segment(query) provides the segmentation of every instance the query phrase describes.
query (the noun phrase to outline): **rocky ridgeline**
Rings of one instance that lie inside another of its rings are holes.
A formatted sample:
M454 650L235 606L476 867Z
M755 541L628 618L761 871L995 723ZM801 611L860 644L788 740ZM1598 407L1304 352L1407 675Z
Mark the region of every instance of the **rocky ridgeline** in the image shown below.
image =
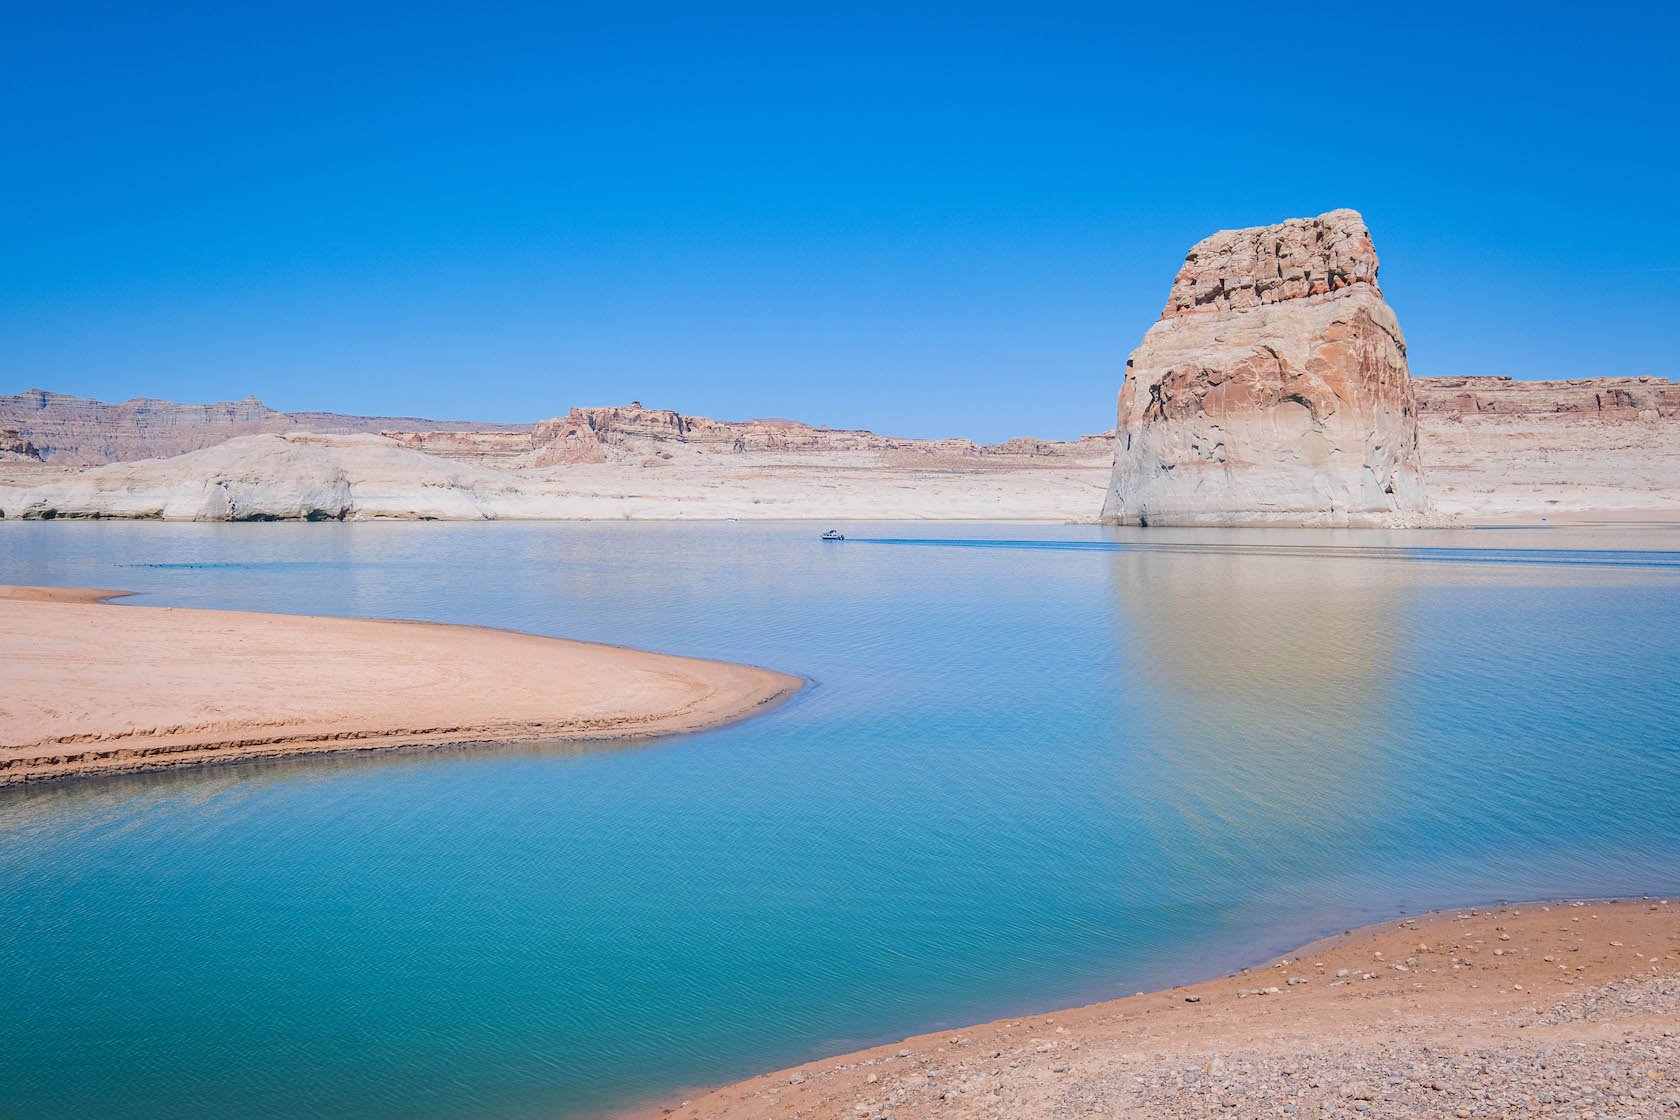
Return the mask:
M1353 210L1336 210L1313 218L1215 234L1192 248L1172 287L1164 312L1129 359L1119 403L1118 446L1103 518L1121 524L1198 525L1287 524L1314 525L1406 524L1419 518L1427 508L1418 446L1417 411L1402 332L1377 287L1377 257L1363 219Z
M777 454L864 453L933 458L1090 456L1107 437L1095 436L1076 441L1044 441L1020 437L989 446L965 439L917 439L882 436L866 430L828 428L785 419L725 421L643 406L639 401L623 406L572 408L566 415L541 422L525 433L383 431L383 435L419 451L463 462L504 467L547 467L584 464L633 463L650 458L671 458L678 454Z
M440 430L418 431L381 430L380 435L413 450L461 463L489 466L505 469L529 466L533 444L531 431L458 431Z
M55 465L75 467L173 456L214 446L243 435L300 433L377 433L386 429L508 430L506 426L464 421L434 421L408 417L367 417L321 412L284 413L270 408L254 397L209 404L187 404L139 397L117 404L34 389L20 394L0 397L0 429L11 430L34 445L41 459Z
M353 427L353 431L309 431L307 415L240 407L231 419L280 429L217 439L232 423L223 415L200 427L126 426L124 409L92 403L71 447L57 445L53 463L12 461L0 452L0 519L159 518L166 520L514 519L677 518L1090 518L1112 454L1112 440L1103 436L1056 443L1021 438L986 447L966 440L907 440L778 420L727 422L640 407L581 409L533 427L393 428L385 418L327 418L317 427ZM84 467L67 465L75 451L87 457L124 453L130 459ZM167 453L186 441L211 444L178 454ZM189 417L221 406L184 406Z
M413 450L458 462L504 469L593 463L634 462L676 451L729 453L876 452L925 456L1037 458L1071 455L1088 457L1104 437L1052 442L1020 437L988 446L964 439L914 439L883 436L864 430L835 429L780 419L724 421L642 406L638 401L626 406L577 408L535 426L274 410L255 398L209 404L187 404L140 397L118 404L34 389L0 399L0 457L40 459L55 466L74 468L173 456L214 447L244 435L377 434Z
M251 434L376 434L410 449L456 462L502 469L617 462L629 465L678 452L744 454L875 453L885 461L979 460L997 465L1060 458L1087 459L1103 450L1113 432L1060 442L1019 437L991 445L964 439L908 439L779 419L723 421L640 405L580 408L533 426L273 410L256 399L200 405L139 398L117 405L39 390L0 398L0 461L37 461L68 468L173 456ZM1443 422L1508 417L1554 418L1558 421L1680 420L1680 383L1650 376L1527 382L1504 377L1424 377L1410 379L1428 453L1430 431ZM1299 269L1299 284L1341 292L1360 268L1339 264L1321 277ZM1296 287L1265 287L1243 294L1227 283L1224 301L1265 307ZM1158 412L1207 409L1205 391L1198 402L1170 397L1171 381L1163 386ZM1203 279L1181 275L1175 293L1201 288ZM1164 318L1216 313L1211 301L1199 311L1168 311ZM1238 398L1239 388L1226 384L1221 391L1227 405ZM1220 376L1211 372L1201 379L1210 389Z
M0 399L0 517L129 517L214 520L283 518L904 517L1092 520L1104 509L1116 521L1116 492L1147 481L1155 507L1128 507L1157 524L1172 520L1171 497L1197 518L1358 523L1369 516L1353 504L1364 478L1348 478L1342 444L1356 448L1393 419L1382 390L1404 367L1400 343L1364 299L1377 291L1347 229L1326 228L1323 270L1303 264L1306 224L1301 235L1268 242L1243 230L1179 277L1174 293L1208 288L1224 294L1185 308L1176 297L1133 360L1146 374L1127 379L1128 440L1110 432L1062 442L1019 438L988 446L963 439L917 440L777 419L721 421L640 405L578 409L533 426L277 412L252 399L201 406L140 399L117 406L38 390ZM1680 383L1646 376L1524 383L1501 377L1410 378L1421 460L1427 464L1436 514L1471 517L1639 510L1680 515ZM1210 260L1245 262L1256 283L1205 283ZM1193 359L1156 364L1185 336L1203 340ZM1125 480L1110 468L1137 464L1147 451L1155 473ZM1254 340L1280 323L1305 334L1295 342Z
M1647 376L1540 381L1519 381L1504 377L1434 377L1413 379L1419 412L1426 422L1436 419L1555 416L1560 420L1589 420L1618 421L1680 419L1680 382Z
M610 461L620 453L631 455L657 453L677 445L702 451L734 453L753 451L840 451L885 450L932 443L967 444L967 441L898 440L861 430L836 430L782 419L760 419L735 422L684 415L672 410L644 408L639 401L625 407L572 408L566 416L539 423L532 437L536 465Z

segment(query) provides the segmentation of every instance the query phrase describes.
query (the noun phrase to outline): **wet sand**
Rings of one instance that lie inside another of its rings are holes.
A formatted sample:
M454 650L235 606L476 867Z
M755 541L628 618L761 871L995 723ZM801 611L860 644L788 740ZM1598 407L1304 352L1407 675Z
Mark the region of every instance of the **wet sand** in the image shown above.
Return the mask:
M802 686L800 679L766 669L476 627L105 604L120 591L0 586L0 783L313 752L471 743L642 738L696 730L735 720L781 700Z
M1671 899L1557 903L1439 912L1320 941L1272 962L1224 978L1095 1005L932 1034L783 1071L630 1115L757 1120L804 1118L1008 1118L1224 1116L1453 1117L1553 1116L1590 1118L1680 1116L1680 910Z

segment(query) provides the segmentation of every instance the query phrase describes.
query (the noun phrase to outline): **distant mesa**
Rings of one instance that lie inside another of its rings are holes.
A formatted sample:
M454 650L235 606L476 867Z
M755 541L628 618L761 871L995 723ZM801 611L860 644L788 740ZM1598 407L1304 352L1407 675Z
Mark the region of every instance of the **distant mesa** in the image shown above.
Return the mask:
M737 454L749 452L933 450L956 454L981 454L982 446L967 440L916 440L883 436L864 430L831 429L783 419L724 421L678 413L674 410L645 408L638 400L627 406L572 408L565 416L542 422L533 431L533 464L538 466L611 461L621 455L670 454L677 446L697 451Z
M580 408L536 425L496 426L416 420L395 428L389 418L275 412L254 401L202 406L130 401L123 406L36 392L0 399L0 419L19 411L25 424L36 419L54 451L49 462L0 462L0 519L153 518L172 521L435 519L749 518L762 519L859 517L982 518L993 516L1064 519L1094 515L1094 500L1113 457L1107 435L1068 441L1011 440L990 446L963 439L917 440L775 419L724 422L640 405Z
M1591 378L1543 381L1518 381L1509 376L1415 378L1420 419L1424 423L1469 419L1554 417L1560 424L1571 420L1625 422L1680 419L1680 383L1652 376Z
M0 397L0 436L31 447L30 457L59 467L76 468L176 456L252 435L375 434L414 450L464 463L510 469L622 462L630 465L679 453L876 453L910 456L920 462L942 458L1006 460L1086 457L1098 451L1105 435L1070 441L1042 441L1023 436L988 445L962 438L922 439L880 435L867 430L831 428L785 419L717 420L631 402L627 405L572 408L565 414L533 425L275 410L255 398L196 405L138 397L118 404L35 389Z
M1103 513L1105 522L1135 525L1401 525L1417 522L1427 509L1418 435L1418 412L1401 329L1377 286L1378 262L1367 226L1356 211L1344 209L1276 225L1216 233L1192 247L1172 286L1163 314L1129 358L1119 402L1117 453Z
M428 427L432 429L485 431L522 430L526 427L463 421L434 421L408 417L366 417L323 412L286 413L270 408L254 396L207 404L182 403L139 397L116 404L37 389L14 395L0 395L0 430L15 430L32 442L40 459L58 466L81 467L173 456L215 446L240 436L290 433L375 434L385 429Z
M905 463L928 465L982 461L996 465L1027 460L1082 459L1104 452L1106 435L1071 441L1043 441L1021 436L992 445L961 438L921 439L881 435L868 430L834 428L775 417L730 422L632 403L623 406L573 407L565 415L545 420L522 432L422 431L385 430L380 433L413 449L463 462L509 468L543 468L600 464L645 465L653 461L692 460L697 456L793 456L874 454Z

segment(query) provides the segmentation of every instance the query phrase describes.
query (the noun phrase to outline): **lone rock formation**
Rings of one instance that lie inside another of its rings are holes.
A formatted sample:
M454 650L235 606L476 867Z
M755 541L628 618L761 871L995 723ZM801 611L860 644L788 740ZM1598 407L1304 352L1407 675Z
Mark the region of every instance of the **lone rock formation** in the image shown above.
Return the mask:
M1215 234L1192 247L1175 280L1164 311L1129 359L1119 402L1117 455L1103 513L1105 522L1136 525L1401 525L1416 521L1427 508L1418 452L1417 409L1399 324L1377 288L1378 262L1367 227L1358 212L1342 208L1313 218Z

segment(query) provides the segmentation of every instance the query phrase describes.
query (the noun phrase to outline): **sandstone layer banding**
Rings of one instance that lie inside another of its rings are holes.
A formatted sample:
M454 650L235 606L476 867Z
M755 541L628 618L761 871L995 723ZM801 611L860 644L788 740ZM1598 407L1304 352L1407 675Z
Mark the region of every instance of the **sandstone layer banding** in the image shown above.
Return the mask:
M0 784L77 774L124 771L282 754L458 743L639 738L688 731L728 722L770 705L801 687L799 678L759 668L469 626L100 604L123 592L0 586Z
M522 426L469 421L423 420L412 417L367 417L315 411L291 413L276 411L254 397L206 404L183 403L140 397L117 404L38 389L0 397L0 428L27 435L37 458L62 466L84 466L176 455L213 446L242 435L300 433L377 433L383 430L423 426L434 429L485 431L518 431ZM5 447L4 432L0 430L0 451Z
M724 421L638 405L572 409L559 418L521 427L418 420L394 429L389 418L274 412L255 402L176 406L151 400L114 405L33 391L0 399L0 518L152 518L193 521L381 519L897 519L1095 521L1102 509L1117 459L1113 432L1062 441L1018 438L987 445L961 439L908 439L782 420ZM1645 376L1525 382L1503 377L1413 377L1419 445L1436 516L1482 520L1680 519L1680 382ZM1255 289L1256 302L1294 290Z
M1105 437L1055 443L1021 440L986 447L965 441L905 441L791 425L762 434L813 440L813 444L734 451L734 443L690 442L616 430L595 433L567 460L550 444L532 452L530 435L419 432L372 435L267 434L244 436L182 455L68 470L39 462L0 463L0 519L115 518L185 521L429 519L447 520L721 519L955 519L1090 520L1100 506L1113 446Z
M1353 210L1337 210L1312 218L1214 234L1192 248L1172 287L1164 312L1129 359L1120 399L1116 456L1103 516L1109 522L1137 525L1397 525L1415 522L1426 506L1420 461L1416 406L1399 325L1377 286L1377 259L1366 224Z

